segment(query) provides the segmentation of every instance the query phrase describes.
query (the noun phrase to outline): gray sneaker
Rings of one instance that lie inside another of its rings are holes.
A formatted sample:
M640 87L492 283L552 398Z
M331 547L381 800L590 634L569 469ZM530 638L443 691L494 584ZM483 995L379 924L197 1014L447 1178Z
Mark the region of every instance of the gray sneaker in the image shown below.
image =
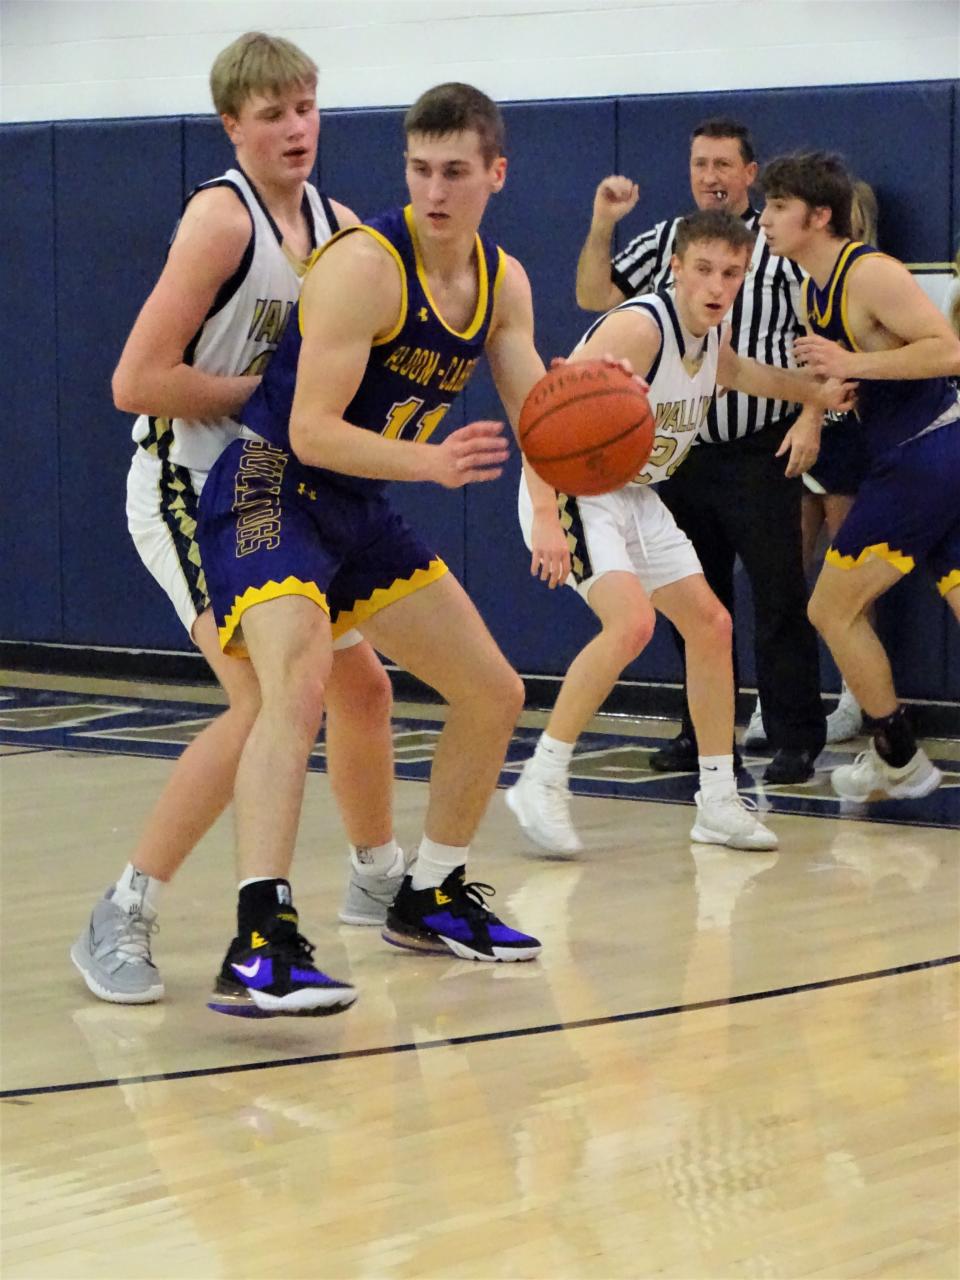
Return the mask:
M395 875L362 874L351 865L351 871L343 902L338 913L339 920L343 923L358 926L381 926L385 924L387 911L396 896L406 872L408 860L404 855L402 869Z
M94 907L89 924L71 948L70 957L91 992L104 1001L122 1004L148 1004L160 1000L164 994L163 982L151 958L150 935L159 928L154 920L145 918L138 910L129 914L112 901L114 891L112 887Z

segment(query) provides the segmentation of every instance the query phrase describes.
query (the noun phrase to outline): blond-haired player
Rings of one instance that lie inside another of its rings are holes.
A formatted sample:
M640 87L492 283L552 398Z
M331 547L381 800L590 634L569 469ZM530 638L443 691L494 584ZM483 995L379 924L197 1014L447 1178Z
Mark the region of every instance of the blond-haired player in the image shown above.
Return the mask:
M236 155L236 165L192 192L174 235L163 271L134 324L113 377L116 406L138 414L133 431L136 448L128 479L128 525L140 556L167 595L227 694L228 707L191 742L177 763L123 872L96 907L70 955L94 995L118 1003L147 1003L163 997L163 983L151 957L150 940L163 887L230 800L239 757L260 705L260 688L250 663L220 653L195 536L198 498L208 472L226 445L242 434L237 414L255 389L297 303L303 273L312 254L339 229L358 223L357 215L310 185L319 136L316 63L289 41L252 31L232 42L215 60L210 79L213 101ZM330 776L351 845L352 873L340 918L351 924L380 924L400 882L404 862L393 838L391 806L392 771L391 694L388 678L371 647L354 631L340 639L328 692L327 751Z

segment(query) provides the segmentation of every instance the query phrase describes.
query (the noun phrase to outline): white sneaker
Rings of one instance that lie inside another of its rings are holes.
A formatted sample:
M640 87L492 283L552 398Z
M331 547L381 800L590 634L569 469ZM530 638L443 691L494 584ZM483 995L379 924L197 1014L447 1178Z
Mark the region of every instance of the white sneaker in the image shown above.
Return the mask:
M756 815L758 807L754 801L733 792L719 799L706 800L699 790L695 796L697 819L690 833L691 840L695 842L721 845L744 850L774 850L778 848L778 838L770 829L764 826Z
M861 802L884 799L918 798L928 795L940 785L943 775L922 749L918 748L911 760L902 768L894 768L882 759L873 744L857 756L852 764L842 766L832 771L831 780L834 792L843 798Z
M564 774L557 780L543 774L534 768L531 761L527 761L517 782L504 793L506 803L517 819L527 837L543 849L556 855L569 856L580 852L583 846L573 827L569 809L570 794Z
M863 726L863 712L851 691L844 685L836 708L826 717L826 742L830 744L848 741L861 733Z
M743 737L743 745L749 747L765 747L767 743L767 736L763 724L761 703L758 698Z

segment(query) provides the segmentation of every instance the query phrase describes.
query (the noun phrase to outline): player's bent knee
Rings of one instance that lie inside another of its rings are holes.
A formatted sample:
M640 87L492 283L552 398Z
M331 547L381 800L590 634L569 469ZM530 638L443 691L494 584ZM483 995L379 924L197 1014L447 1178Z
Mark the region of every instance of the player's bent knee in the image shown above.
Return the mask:
M718 648L729 649L733 642L733 625L732 618L728 610L718 600L704 613L702 628L705 637L712 648Z
M493 683L488 683L485 679L478 687L478 692L482 694L482 701L498 722L514 725L524 707L525 697L525 687L521 677L505 662L497 673Z
M312 660L311 655L289 656L277 669L261 674L262 710L272 717L280 719L291 734L315 737L322 719L327 681L320 663Z
M262 702L258 683L251 688L245 688L238 690L228 691L228 713L234 718L238 725L244 725L249 729L256 719L260 711Z
M828 598L825 593L820 592L815 588L807 604L807 617L814 628L821 636L826 637L835 629L839 629L844 621L838 600Z
M856 604L855 599L841 599L831 593L817 593L816 588L807 605L807 616L813 627L829 646L833 637L841 635L847 631L864 610Z
M340 716L349 716L358 727L374 730L390 720L393 707L393 692L389 675L378 659L371 655L371 663L338 668L336 662L330 679L327 697L329 709Z
M618 659L622 660L622 666L626 666L643 652L652 639L656 620L655 614L651 611L620 618L604 626L604 631L616 650Z

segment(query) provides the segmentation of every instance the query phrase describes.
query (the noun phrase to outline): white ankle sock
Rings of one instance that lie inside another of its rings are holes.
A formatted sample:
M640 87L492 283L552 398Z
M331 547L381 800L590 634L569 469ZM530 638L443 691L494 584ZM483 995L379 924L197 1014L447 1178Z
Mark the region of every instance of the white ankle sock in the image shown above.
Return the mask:
M161 894L165 886L163 882L138 870L129 862L114 888L113 902L128 914L136 911L148 918L155 918L158 913Z
M533 766L537 769L549 773L566 775L572 756L575 744L565 742L553 738L544 731L538 741L533 758Z
M416 890L440 886L452 871L466 863L469 846L451 846L435 842L424 836L421 841L415 861L410 869L412 888Z
M395 838L392 838L384 844L376 846L361 846L349 845L351 863L354 870L361 874L382 876L396 874L403 866L402 852L398 848Z
M732 754L710 757L698 756L699 780L700 791L705 801L721 799L736 791L736 784L733 767L733 758Z

